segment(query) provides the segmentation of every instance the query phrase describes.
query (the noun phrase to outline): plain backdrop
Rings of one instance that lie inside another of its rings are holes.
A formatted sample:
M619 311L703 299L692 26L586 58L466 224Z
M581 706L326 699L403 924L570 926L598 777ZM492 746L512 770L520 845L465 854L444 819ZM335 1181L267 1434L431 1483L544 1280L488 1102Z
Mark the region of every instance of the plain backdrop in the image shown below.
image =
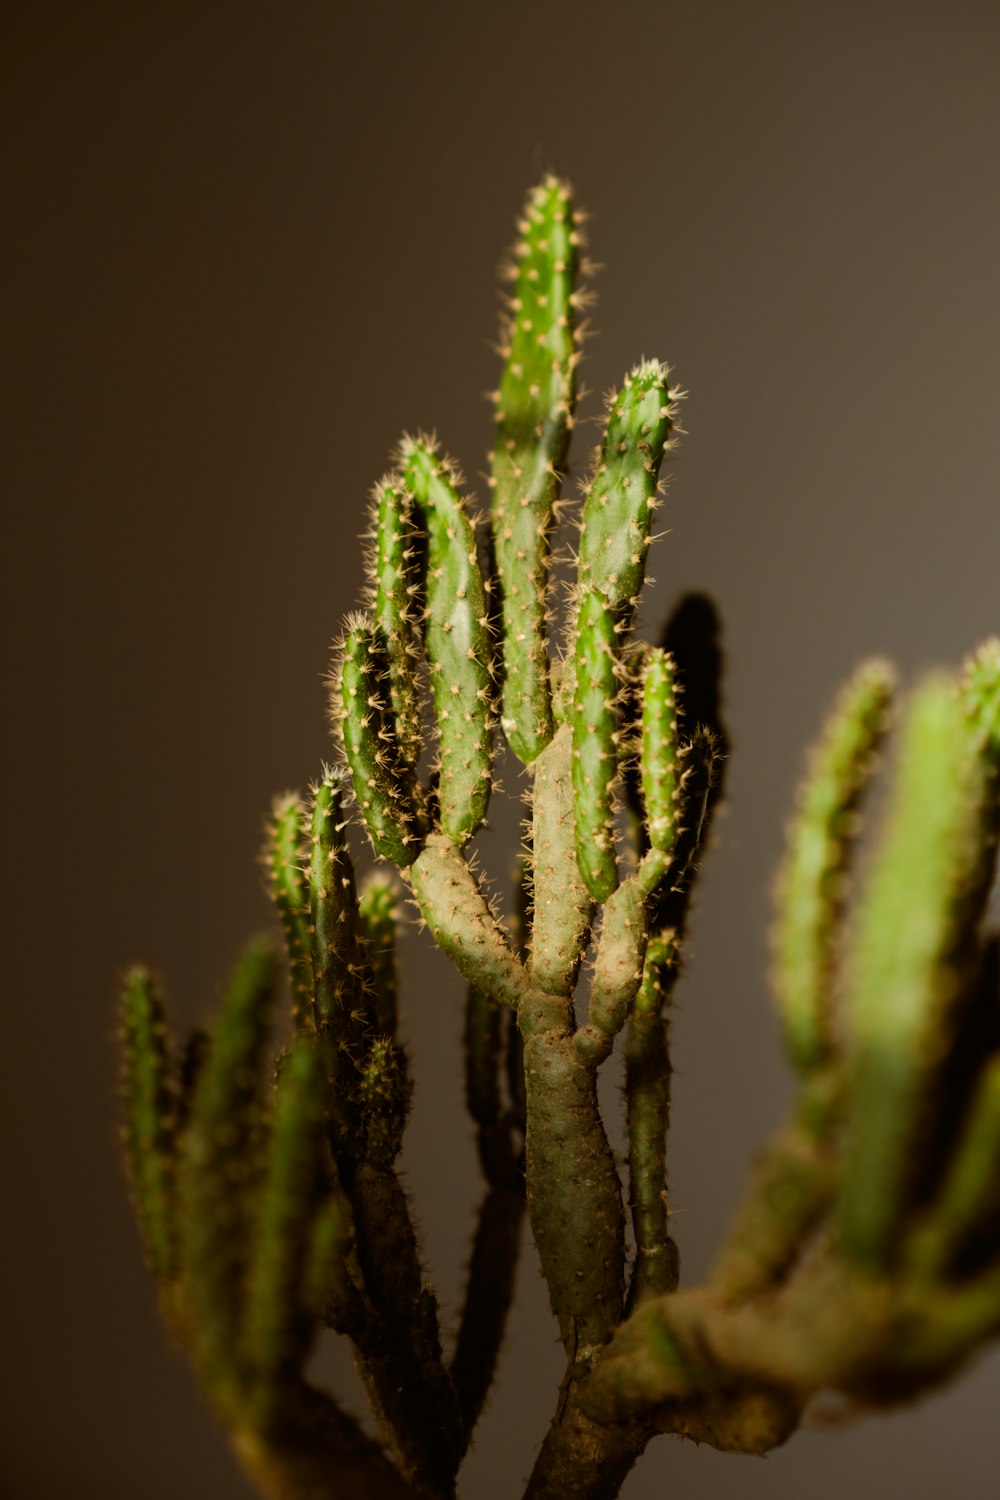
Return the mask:
M403 429L436 428L480 494L495 382L496 270L527 186L551 168L574 182L600 270L582 416L640 355L667 357L689 396L644 617L652 631L681 587L709 589L726 618L730 793L699 899L690 971L677 998L671 1183L686 1280L703 1275L752 1155L790 1099L766 983L770 885L803 752L839 682L866 653L889 653L907 676L954 661L1000 623L1000 88L1000 9L995 0L643 3L98 4L19 6L8 22L2 81L6 354L5 839L9 884L2 1077L5 1164L0 1491L11 1500L232 1500L250 1494L184 1365L162 1335L117 1164L113 993L123 967L141 957L164 974L179 1022L205 1017L245 936L272 923L256 861L262 818L275 790L307 783L329 752L322 679L342 614L358 600L364 499ZM806 1432L764 1462L660 1439L626 1485L626 1500L676 1493L687 1500L987 1496L997 1469L1000 1360L996 1353L918 1408L833 1432ZM418 1084L404 1166L451 1328L480 1185L460 1088L461 985L441 958L405 937L405 1027ZM505 1500L518 1494L553 1406L561 1359L533 1253L528 1247L499 1381L462 1481L465 1500ZM498 814L487 860L504 877L516 838L517 811ZM335 1350L319 1356L349 1403L356 1397L346 1360ZM598 432L580 431L577 464Z

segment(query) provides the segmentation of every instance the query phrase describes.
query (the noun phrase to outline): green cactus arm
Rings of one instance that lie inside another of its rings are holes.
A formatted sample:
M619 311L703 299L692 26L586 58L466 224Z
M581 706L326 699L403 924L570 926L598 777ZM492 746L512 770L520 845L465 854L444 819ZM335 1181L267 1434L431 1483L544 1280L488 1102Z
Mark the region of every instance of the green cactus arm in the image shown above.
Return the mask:
M663 856L672 857L677 838L683 800L679 751L676 697L673 663L667 652L650 647L645 656L642 671L642 700L640 754L640 782L645 813L645 826L649 845Z
M532 920L529 963L532 984L548 993L570 995L575 985L592 922L594 904L576 860L577 842L572 785L573 731L569 724L561 724L546 749L536 758L532 800L532 878L536 896Z
M441 458L432 442L419 438L403 440L400 456L404 479L427 533L425 648L428 656L439 737L440 773L438 796L441 830L461 846L484 820L492 787L492 746L491 741L492 655L484 584L478 563L474 530L459 493L457 472L451 462Z
M490 908L475 877L463 855L445 834L430 834L419 857L405 873L421 913L438 947L449 957L466 980L515 1010L528 985L525 970L513 953L508 938Z
M355 797L376 854L403 867L412 862L421 847L414 783L401 765L386 689L387 665L370 618L360 613L349 617L334 683L332 704L335 724L349 769Z
M293 1018L298 1026L309 1017L312 1001L312 952L309 901L303 870L307 857L303 836L304 807L297 793L289 792L274 799L262 858L269 875L271 892L280 920L285 941L292 991Z
M502 596L505 675L502 721L511 748L526 764L534 760L551 738L552 726L545 633L550 537L576 397L575 373L579 357L573 324L579 239L568 186L551 176L528 194L508 326L503 330L506 361L495 401L496 433L491 465L493 534Z
M360 1034L366 1019L352 1014L364 1006L369 979L353 865L348 851L342 777L337 769L326 768L322 779L313 790L310 824L309 899L316 1024L334 1024L338 1030Z
M675 945L671 932L652 936L647 944L642 980L629 1021L625 1058L630 1202L637 1254L629 1286L629 1309L653 1295L673 1290L677 1283L679 1265L676 1245L670 1236L666 1172L666 1141L669 1122L671 1069L667 1023L663 1013L666 997L664 978L675 957Z
M257 1208L247 1280L242 1333L243 1356L253 1390L252 1402L258 1423L267 1427L280 1409L283 1393L299 1374L313 1333L314 1315L302 1294L315 1218L322 1194L324 1077L312 1040L303 1036L294 1043L280 1078L269 1144L267 1171Z
M178 1211L186 1316L192 1349L209 1391L222 1401L237 1387L244 1373L239 1355L243 1288L253 1215L253 1156L260 1106L260 1077L278 978L278 965L271 945L257 941L246 950L230 981L193 1096L189 1122L182 1141L178 1177Z
M659 473L673 422L675 399L669 390L667 366L655 361L645 361L630 372L620 389L609 397L604 435L585 500L579 543L579 581L581 588L597 590L623 620L629 620L642 588Z
M136 966L126 975L121 998L123 1130L126 1164L137 1217L150 1268L161 1285L171 1280L177 1273L175 1190L177 1103L163 1001L148 971Z
M916 1230L906 1252L906 1264L927 1279L944 1277L968 1251L977 1251L977 1238L983 1235L995 1251L1000 1220L1000 1059L995 1057L985 1065L968 1106L966 1120L941 1189L922 1226Z
M577 865L589 892L595 901L606 901L618 885L613 823L613 807L618 758L618 730L617 707L619 686L614 613L598 589L586 589L579 600L575 636L575 667L572 718L572 785Z
M843 690L810 760L809 772L799 794L796 817L790 829L776 896L777 917L773 935L773 977L786 1046L798 1070L808 1072L831 1061L834 1045L832 1010L836 944L845 906L845 879L857 834L856 808L872 773L876 752L885 734L894 678L892 668L883 661L865 662Z
M359 897L359 919L373 985L376 1020L379 1032L395 1038L398 1021L398 984L396 954L397 913L398 901L396 886L376 876L367 882Z
M401 758L414 771L420 758L423 742L417 669L419 658L416 559L419 551L414 534L411 497L395 477L388 475L374 487L371 500L370 553L368 561L371 621L385 648L388 666L389 697Z
M886 1269L895 1253L898 1229L914 1186L914 1148L926 1123L926 1114L940 1059L940 1038L968 979L970 927L978 918L986 771L954 687L947 678L930 678L914 693L904 722L889 813L864 893L856 938L847 961L848 985L844 1008L850 1029L848 1067L850 1085L845 1168L840 1198L840 1229L848 1254L871 1268Z

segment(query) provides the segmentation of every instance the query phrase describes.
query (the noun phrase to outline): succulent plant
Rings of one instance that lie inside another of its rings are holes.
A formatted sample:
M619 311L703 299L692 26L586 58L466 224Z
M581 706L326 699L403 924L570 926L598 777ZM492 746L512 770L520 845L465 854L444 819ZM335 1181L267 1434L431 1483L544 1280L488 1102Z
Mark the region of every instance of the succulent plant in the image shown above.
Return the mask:
M668 1206L669 1012L685 949L690 903L726 772L718 617L704 596L682 598L657 646L632 634L679 396L663 363L643 360L608 397L603 435L584 483L572 584L564 584L555 551L580 359L583 233L566 184L549 177L528 195L511 273L487 517L475 517L456 464L427 436L405 437L371 499L365 607L347 618L329 683L337 759L308 793L275 801L264 854L287 957L292 1037L268 1062L282 966L270 942L254 942L239 964L214 1025L177 1050L149 973L133 969L124 984L124 1140L137 1214L166 1317L261 1491L279 1497L450 1496L491 1382L511 1301L525 1208L565 1350L565 1378L526 1496L611 1498L654 1435L680 1433L728 1450L760 1454L788 1439L814 1396L831 1390L864 1407L892 1405L946 1379L1000 1329L1000 939L986 930L1000 824L1000 641L987 641L955 675L928 675L897 709L893 670L879 660L862 664L839 698L808 766L777 887L773 983L798 1092L791 1118L763 1152L707 1284L683 1288ZM465 1091L486 1184L457 1340L443 1349L435 1294L423 1275L409 1201L395 1170L413 1086L397 1029L396 931L407 899L466 981ZM503 747L523 764L529 807L511 923L479 873L470 843L484 823ZM306 1377L306 1358L324 1326L349 1339L383 1440L379 1446ZM622 1043L629 1150L623 1179L598 1105L598 1070ZM885 808L851 893L865 795L892 718L898 719ZM350 844L363 833L377 858L359 891Z

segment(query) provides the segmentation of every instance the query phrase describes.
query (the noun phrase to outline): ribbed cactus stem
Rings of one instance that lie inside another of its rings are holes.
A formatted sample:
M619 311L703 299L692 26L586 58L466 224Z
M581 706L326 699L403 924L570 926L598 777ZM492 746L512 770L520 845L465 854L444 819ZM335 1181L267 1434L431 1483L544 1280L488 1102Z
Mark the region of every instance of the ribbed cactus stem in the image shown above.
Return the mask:
M280 1078L270 1139L268 1165L257 1212L243 1318L243 1356L255 1388L254 1406L260 1423L272 1419L285 1383L296 1376L310 1344L315 1315L303 1293L316 1211L322 1194L322 1164L323 1074L311 1039L301 1036L294 1045Z
M582 587L597 590L622 618L629 621L643 584L660 468L666 450L673 417L674 399L668 388L667 366L648 360L635 368L608 401L605 431L586 496L579 540L579 580Z
M491 713L492 709L491 647L484 581L479 568L474 531L459 490L459 476L451 462L441 457L431 440L405 439L399 454L403 475L427 534L427 557L425 639L439 738L440 772L438 794L441 827L447 837L461 846L484 819L492 787Z
M672 856L676 845L683 805L674 665L672 659L665 651L651 648L646 653L641 676L642 701L640 751L640 781L644 805L647 837L650 847L665 856Z
M188 1126L183 1139L178 1182L178 1211L185 1297L192 1348L209 1390L221 1401L230 1399L246 1375L241 1350L242 1294L252 1236L258 1163L251 1148L259 1132L261 1073L278 977L276 957L270 945L256 943L247 950L232 976L195 1091Z
M293 1016L297 1025L310 1018L312 991L312 953L309 900L304 873L307 856L304 834L305 809L297 793L286 793L274 800L262 859L270 876L271 892L282 926L292 986Z
M386 476L373 490L371 504L370 606L372 623L383 645L388 665L389 695L401 760L412 772L420 758L423 740L418 690L419 648L419 583L415 566L419 549L414 532L411 498L395 476Z
M670 1238L666 1174L666 1141L669 1124L671 1067L668 1045L668 1024L663 1012L666 1000L665 977L676 957L673 934L657 934L647 943L642 980L630 1015L626 1051L626 1084L630 1202L636 1246L636 1257L629 1288L629 1308L651 1296L671 1290L677 1285L679 1265L676 1243Z
M376 1021L379 1031L395 1038L398 1018L398 986L396 946L398 896L395 885L376 877L366 883L359 897L359 918L369 970L374 987L374 1000Z
M497 426L492 461L492 514L498 572L502 591L504 664L503 727L513 751L526 763L534 760L553 734L545 637L550 536L576 396L575 373L579 357L574 330L574 295L579 239L568 186L551 176L528 196L517 253L516 280L503 333L506 361L495 401Z
M175 1165L177 1102L163 1001L148 971L136 966L126 976L122 999L123 1043L122 1090L124 1105L125 1156L136 1212L150 1268L159 1281L166 1282L177 1273L177 1255L175 1213Z
M830 1061L834 1047L833 996L836 946L845 905L847 870L859 830L858 804L872 773L876 750L884 737L894 678L893 670L881 660L866 663L845 687L812 755L807 778L799 794L797 815L789 833L787 850L777 889L773 976L786 1044L794 1065L805 1073Z
M402 867L410 863L420 850L419 818L412 777L403 763L391 716L387 661L370 617L358 614L349 619L334 687L334 716L344 750L357 802L375 852Z
M579 601L576 626L575 681L572 710L572 781L576 852L580 873L594 901L606 901L618 884L613 821L615 788L618 766L618 697L620 688L616 650L615 614L600 591L587 588Z
M530 972L533 985L548 993L570 995L576 983L594 909L593 899L578 865L573 784L573 730L569 724L561 724L546 749L536 759L532 806L532 862L534 887L543 894L535 903L531 931Z
M913 1155L940 1060L939 1038L963 986L963 943L969 898L980 871L984 773L952 682L931 677L914 693L903 728L892 801L865 893L856 941L848 960L847 1008L852 1031L850 1116L840 1212L841 1230L848 1253L873 1269L885 1270L895 1258L898 1233L918 1171Z

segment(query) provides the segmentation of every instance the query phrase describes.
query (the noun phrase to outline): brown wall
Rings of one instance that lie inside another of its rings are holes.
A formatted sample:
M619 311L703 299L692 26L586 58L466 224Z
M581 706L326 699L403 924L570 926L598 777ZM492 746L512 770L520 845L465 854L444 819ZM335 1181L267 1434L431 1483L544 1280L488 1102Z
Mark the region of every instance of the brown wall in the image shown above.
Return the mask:
M180 1363L162 1339L116 1165L112 1041L115 974L137 956L163 969L181 1018L202 1016L245 933L270 922L255 863L259 824L274 789L307 781L328 751L321 681L330 640L360 587L356 539L366 492L403 427L435 426L476 483L489 437L495 269L525 187L550 166L575 182L603 271L584 378L600 394L642 353L669 357L690 397L646 615L655 623L679 586L708 587L723 604L730 644L728 704L735 749L728 810L703 894L676 1026L674 1200L687 1273L703 1271L756 1142L780 1116L787 1093L764 981L769 884L803 747L836 685L865 652L888 651L908 674L957 657L1000 622L1000 170L1000 4L871 1L506 4L23 5L3 77L8 269L2 289L15 332L6 484L15 521L7 631L7 861L15 898L7 955L3 1100L8 1171L0 1491L16 1500L152 1500L248 1494ZM661 1442L625 1494L777 1500L988 1495L999 1455L997 1357L916 1411L833 1435L805 1434L765 1464ZM478 1186L458 1093L460 985L413 938L404 947L418 1095L406 1165L425 1229L427 1259L453 1313ZM519 1315L468 1475L469 1500L514 1496L553 1401L559 1363L540 1281L526 1261ZM497 871L506 869L514 822L499 820Z

